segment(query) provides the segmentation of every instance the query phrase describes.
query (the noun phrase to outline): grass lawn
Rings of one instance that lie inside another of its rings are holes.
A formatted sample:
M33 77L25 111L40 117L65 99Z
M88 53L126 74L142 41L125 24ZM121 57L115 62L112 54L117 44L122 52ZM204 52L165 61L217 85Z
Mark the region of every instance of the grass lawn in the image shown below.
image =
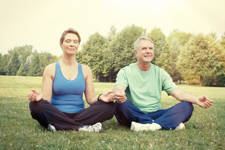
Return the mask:
M33 120L30 115L28 107L29 102L27 99L27 95L32 88L40 90L41 86L41 77L30 77L0 76L0 150L9 150L22 149L27 150L31 149L62 150L78 149L81 150L103 150L107 149L112 150L121 150L125 149L130 150L138 150L157 149L161 150L168 149L175 150L173 149L204 150L220 150L225 149L225 88L211 87L204 87L180 85L179 87L184 90L198 96L205 95L214 100L214 105L208 109L202 109L196 106L192 117L189 122L186 123L186 129L182 131L167 131L163 130L154 132L134 132L125 127L118 125L116 119L114 118L103 123L103 126L105 130L103 133L91 133L72 131L60 131L53 133L47 131L39 125L37 121ZM115 85L112 83L95 83L95 90L97 94L101 93L110 89ZM162 100L162 107L167 108L179 102L163 93Z

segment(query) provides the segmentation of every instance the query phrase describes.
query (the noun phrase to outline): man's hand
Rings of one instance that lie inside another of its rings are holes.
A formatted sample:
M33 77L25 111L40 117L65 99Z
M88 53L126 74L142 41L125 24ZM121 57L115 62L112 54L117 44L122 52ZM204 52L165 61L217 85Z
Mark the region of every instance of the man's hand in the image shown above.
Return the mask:
M113 91L109 91L105 93L100 96L100 99L105 102L112 102L117 101L118 103L122 103L127 99L125 93L124 91L124 93L120 92L116 91L118 92Z
M199 97L196 102L196 104L202 108L209 108L213 103L213 101L209 99L205 96L201 96L203 97Z
M101 101L106 102L112 102L114 98L114 94L113 91L109 91L103 94L99 97Z
M120 90L121 91L114 91L115 94L114 99L115 100L117 101L115 102L121 103L125 102L127 99L125 92Z
M33 89L32 89L31 93L28 95L28 99L31 101L40 101L42 98L42 94L39 92Z

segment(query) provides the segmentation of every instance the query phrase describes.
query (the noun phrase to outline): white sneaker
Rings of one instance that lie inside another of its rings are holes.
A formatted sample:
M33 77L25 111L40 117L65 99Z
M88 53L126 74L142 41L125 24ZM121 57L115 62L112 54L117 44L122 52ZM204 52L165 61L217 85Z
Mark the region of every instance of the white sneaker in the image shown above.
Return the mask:
M47 130L52 132L56 132L56 130L54 126L50 124L48 124Z
M93 125L85 125L82 127L77 130L79 131L94 132L103 132L103 128L101 123L99 122Z
M183 124L182 122L174 129L177 130L184 130L185 128L184 122Z
M131 125L130 130L137 131L154 131L162 129L162 128L159 124L155 123L149 124L145 124L139 123L132 121Z

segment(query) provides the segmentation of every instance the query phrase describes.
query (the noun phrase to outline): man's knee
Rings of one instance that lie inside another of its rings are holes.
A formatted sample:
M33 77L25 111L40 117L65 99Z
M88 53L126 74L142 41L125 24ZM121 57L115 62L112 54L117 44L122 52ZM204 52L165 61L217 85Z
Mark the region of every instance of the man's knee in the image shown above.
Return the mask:
M189 113L189 114L193 114L192 113L194 109L193 104L189 102L182 102L182 107L184 110L185 111Z
M127 101L123 102L125 103L116 103L116 107L115 116L119 124L126 126L127 126L129 127L131 122L129 120L127 116L129 114L127 113L128 109L129 102Z
M130 103L127 99L125 102L121 103L116 103L116 110L119 111L125 111L130 107L131 103L131 101Z

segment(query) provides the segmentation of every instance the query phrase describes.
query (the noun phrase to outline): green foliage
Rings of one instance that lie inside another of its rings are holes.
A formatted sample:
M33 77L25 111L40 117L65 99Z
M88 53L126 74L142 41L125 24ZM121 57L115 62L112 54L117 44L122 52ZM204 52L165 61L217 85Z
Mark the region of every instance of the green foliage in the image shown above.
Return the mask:
M189 41L184 47L184 48L180 54L178 62L178 66L180 71L181 71L182 75L186 81L191 83L193 79L198 80L201 85L220 86L225 84L224 76L225 62L225 54L220 44L216 41L215 37L211 35L207 35L205 36L201 34L192 37Z
M25 76L26 75L24 71L24 64L21 64L19 69L16 74L16 75L21 76Z
M19 70L20 65L19 56L17 52L14 52L10 58L9 59L8 65L7 68L7 75L16 75L18 68Z
M182 80L182 78L179 71L176 68L176 56L175 58L172 52L169 48L167 42L164 46L164 50L163 50L158 58L157 58L155 63L162 68L168 72L175 82L181 80Z
M162 51L162 56L160 54L160 58L158 59L157 60L157 65L158 63L160 67L161 66L170 74L174 81L179 81L183 80L183 77L182 77L180 72L177 66L177 63L178 57L180 54L180 52L183 48L186 43L187 43L191 36L191 34L186 34L188 33L181 32L177 30L174 30L169 36L167 40L167 46L166 46L164 51ZM168 54L167 55L163 54L164 53ZM166 61L168 62L165 62Z
M52 55L52 54L46 52L40 53L38 54L40 63L41 76L44 70L47 65L55 62L58 61L59 58L55 56Z
M31 67L28 73L28 75L38 76L42 75L41 69L40 66L40 62L38 54L36 54L38 53L34 54L33 61L32 59Z
M110 35L114 34L108 40L97 33L91 36L90 36L89 40L85 43L81 50L77 55L77 60L81 62L90 66L96 79L100 81L115 81L116 75L121 68L133 62L135 62L136 59L134 53L134 46L133 44L136 39L140 36L144 34L145 30L143 28L137 27L133 25L133 26L128 27L126 28L116 35L114 35L116 30L112 27Z
M8 60L9 58L8 59L9 55L4 55L0 54L0 75L6 75L7 73Z
M152 62L166 70L170 74L174 81L191 84L214 86L225 86L225 60L224 56L225 50L225 32L218 40L215 33L212 33L206 36L200 35L197 36L177 30L172 31L168 37L164 35L160 28L155 28L146 35L153 40L155 48L155 58ZM110 29L108 37L104 37L98 33L91 35L86 43L82 47L81 51L78 52L76 56L78 62L88 65L92 70L94 78L98 81L114 82L117 74L120 69L136 61L136 58L133 51L134 47L133 43L140 36L145 35L146 29L133 25L125 28L121 31L117 33L115 28L113 25ZM38 53L33 51L33 47L30 45L26 45L14 48L4 55L0 54L0 75L5 75L34 76L38 76L42 75L44 68L49 64L58 60L59 58L48 53Z
M44 68L49 64L56 61L58 58L55 56L53 56L49 53L41 53L33 52L32 47L33 46L27 45L23 46L15 47L7 53L9 54L3 55L0 54L0 75L11 75L26 76L30 75L31 76L38 76L42 75Z
M221 37L221 39L220 44L222 45L224 52L225 50L225 31L224 33Z
M111 41L113 40L116 35L116 28L113 26L111 26L109 35L108 40Z
M131 63L135 62L136 58L134 54L134 43L138 37L139 37L145 33L145 29L133 25L124 29L118 34L116 36L110 43L109 46L109 50L111 50L111 56L113 61L110 67L111 67L113 74L113 78L112 76L113 81L115 81L116 75L120 69L130 64Z
M158 28L154 28L148 35L149 39L150 37L154 43L155 57L153 61L154 64L155 60L159 59L158 58L165 48L166 44L165 46L166 42L166 38L162 31L160 31L162 30Z
M104 63L103 59L104 55L105 52L104 52L108 45L108 43L107 39L106 39L99 34L98 33L94 33L96 34L91 35L89 39L83 46L81 52L80 51L77 58L79 62L86 64L91 68L96 80L101 80L102 76L103 76L102 71L104 68Z

